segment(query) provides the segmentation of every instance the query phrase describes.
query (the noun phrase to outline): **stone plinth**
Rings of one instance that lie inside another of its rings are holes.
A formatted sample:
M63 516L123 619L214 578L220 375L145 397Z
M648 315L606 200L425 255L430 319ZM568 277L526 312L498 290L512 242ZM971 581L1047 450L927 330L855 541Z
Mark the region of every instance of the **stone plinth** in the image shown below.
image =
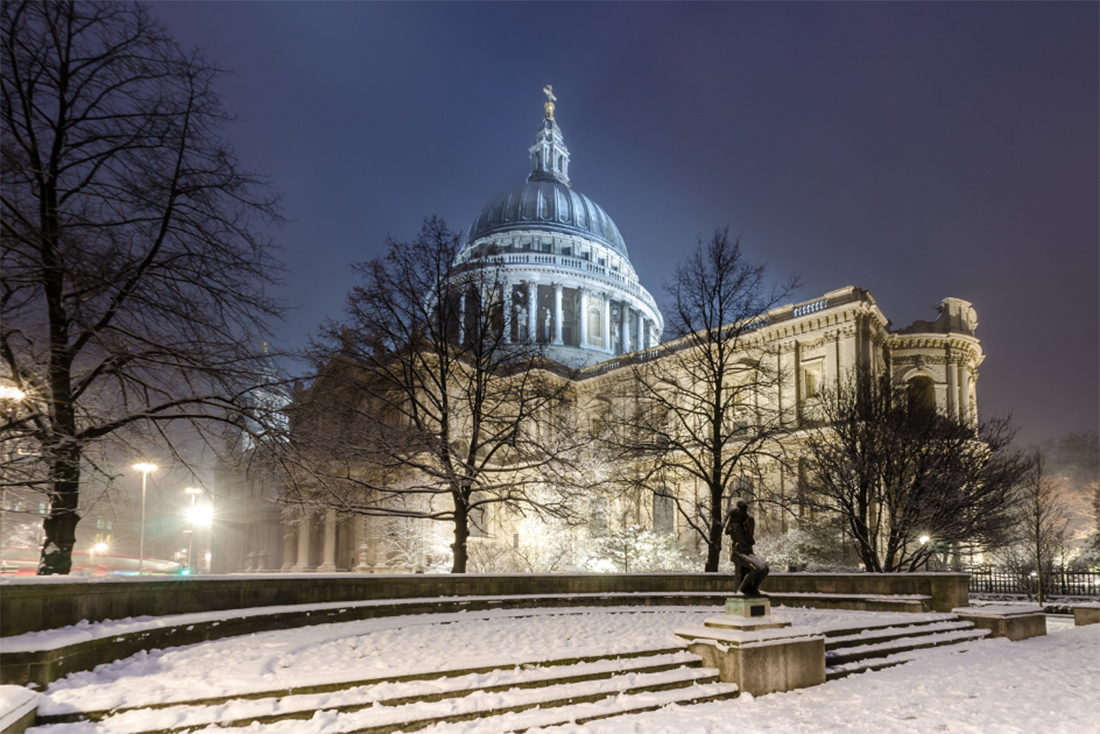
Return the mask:
M790 622L776 621L770 617L758 618L751 618L729 615L719 617L709 618L704 621L704 625L709 628L720 629L731 629L743 631L754 631L768 629L779 629L792 626Z
M1040 606L1007 606L966 607L956 608L952 610L960 619L974 623L976 628L990 630L990 637L1005 637L1012 641L1017 641L1047 634L1045 614Z
M1100 604L1085 604L1083 605L1076 605L1073 607L1074 621L1075 626L1080 626L1094 624L1100 624Z
M725 605L725 613L729 616L748 618L765 618L770 616L770 600L763 596L758 597L736 596L727 599Z
M710 619L703 626L687 627L676 630L676 635L686 641L688 650L702 658L704 666L718 669L721 681L736 684L741 691L756 695L794 690L824 683L826 679L824 636L795 632L788 627L776 628L772 621L728 616ZM770 628L761 625L772 624Z

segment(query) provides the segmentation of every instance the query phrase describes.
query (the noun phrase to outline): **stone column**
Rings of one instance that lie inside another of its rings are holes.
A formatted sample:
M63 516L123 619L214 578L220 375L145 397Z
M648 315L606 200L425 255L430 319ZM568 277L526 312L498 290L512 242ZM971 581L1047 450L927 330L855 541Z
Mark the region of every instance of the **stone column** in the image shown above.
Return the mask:
M512 283L506 280L502 286L503 304L503 321L504 337L503 341L507 344L511 342L512 308L513 304Z
M945 365L948 385L946 399L946 414L953 417L959 416L959 412L957 404L958 392L957 378L958 376L957 366L952 356L948 355Z
M849 375L853 373L855 369L857 361L857 342L858 332L854 332L849 334L844 334L840 336L839 349L839 363L838 376L843 380L847 379Z
M797 421L797 392L796 353L795 348L789 346L781 349L778 358L778 365L780 372L780 382L778 386L780 419L783 425L794 425Z
M958 364L959 374L959 391L958 395L959 415L960 420L969 424L973 421L969 408L970 378L967 362L964 360Z
M562 298L563 300L563 284L559 283L553 283L554 293L554 330L552 342L555 345L563 345L562 331L563 309Z
M357 547L358 549L358 562L353 570L357 573L371 573L373 568L370 562L370 556L371 546L368 539L369 533L368 520L367 516L359 516L355 521Z
M327 509L325 517L323 543L323 559L322 564L317 568L318 572L330 573L336 571L335 559L336 551L336 542L337 520L335 509Z
M538 315L537 300L538 282L534 280L528 280L526 288L527 289L528 315L528 341L531 343L537 343Z
M283 538L283 562L280 570L283 572L290 572L294 564L296 541L294 526L285 521L282 522Z
M622 302L620 310L620 333L621 353L626 354L631 352L629 341L629 308L626 302Z
M459 313L458 336L458 344L461 348L465 343L465 332L466 328L465 323L465 318L466 292L464 288L460 293L459 298Z
M823 366L823 370L822 381L824 385L829 385L833 389L837 389L840 385L839 379L838 346L838 338L834 336L833 338L826 337L825 348L825 358Z
M642 350L647 348L645 341L645 318L640 310L637 314L637 345L636 349Z
M311 531L310 523L308 518L303 518L298 525L298 538L297 561L290 571L297 573L311 571L315 569L310 564L310 553Z
M605 292L603 296L603 305L604 303L602 328L603 346L604 352L613 353L613 346L611 343L610 318L610 294Z
M589 349L587 328L588 322L588 289L582 287L578 289L580 296L580 313L579 318L580 336L579 347L585 349Z

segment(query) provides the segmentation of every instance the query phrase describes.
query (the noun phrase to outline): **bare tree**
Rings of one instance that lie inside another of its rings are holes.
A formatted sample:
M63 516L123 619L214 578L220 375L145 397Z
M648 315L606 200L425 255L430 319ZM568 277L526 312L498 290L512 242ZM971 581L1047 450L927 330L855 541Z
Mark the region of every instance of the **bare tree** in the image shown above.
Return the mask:
M738 240L730 240L727 229L718 229L710 240L700 240L696 250L676 269L666 289L671 302L666 311L674 341L664 347L659 358L637 364L621 401L626 411L612 419L618 421L615 442L638 470L633 480L676 506L679 513L707 547L705 571L718 571L723 537L724 508L735 493L744 490L744 478L758 476L762 460L780 458L783 421L773 396L782 377L768 346L754 338L755 330L765 324L768 311L780 305L798 285L795 277L775 286L767 283L764 266L745 259ZM675 487L686 480L695 480L706 489L702 497L688 496Z
M568 416L570 381L559 365L541 359L538 345L511 343L506 335L502 301L512 295L494 256L456 265L462 242L439 218L429 218L413 242L388 241L388 254L355 267L364 281L349 294L345 322L328 324L312 354L319 367L317 379L294 410L292 432L299 485L295 500L357 514L406 516L453 523L453 573L466 572L470 531L485 533L489 508L567 516L570 507L562 488L569 485L569 464L564 460L583 445Z
M196 53L181 50L139 4L11 1L2 5L2 261L0 351L4 380L26 395L3 419L4 457L32 456L33 460L5 465L4 485L30 487L50 496L39 574L67 573L71 566L82 470L98 446L130 447L133 441L170 440L167 425L184 420L203 433L215 422L261 432L265 423L252 397L268 370L261 350L265 321L281 311L265 290L279 270L262 227L278 218L274 198L262 181L243 169L221 133L229 119L213 86L221 72Z
M1048 472L1046 454L1037 448L1030 457L1031 463L1019 489L1019 518L1021 534L1026 549L1030 567L1034 570L1038 601L1040 605L1045 601L1055 566L1065 547L1070 516L1070 509L1067 503L1064 488L1058 480Z
M1084 567L1095 565L1100 557L1100 526L1097 521L1100 504L1100 438L1095 431L1078 434L1069 434L1056 441L1045 441L1039 449L1042 453L1045 472L1058 484L1059 494L1066 511L1067 524L1065 533L1067 538L1063 554L1067 564Z
M976 552L1002 546L1012 539L1014 491L1028 463L1020 453L1009 448L1013 433L1005 420L990 421L977 428L944 415L892 384L888 373L877 377L864 367L821 395L820 424L802 440L810 471L802 501L837 518L868 572L914 571L926 563L935 548Z

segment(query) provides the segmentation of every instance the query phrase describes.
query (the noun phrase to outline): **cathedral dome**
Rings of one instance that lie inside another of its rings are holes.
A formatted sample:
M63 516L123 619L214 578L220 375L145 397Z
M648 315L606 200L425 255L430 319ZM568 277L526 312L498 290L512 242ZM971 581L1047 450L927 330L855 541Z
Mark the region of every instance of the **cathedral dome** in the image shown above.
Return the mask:
M473 221L466 240L467 245L490 235L507 231L528 230L550 231L579 236L605 244L623 256L627 255L626 245L614 222L601 207L560 180L544 178L535 180L533 175L528 181L498 195L488 202Z
M652 296L639 282L618 227L600 206L572 188L569 177L570 155L554 116L556 98L547 84L545 114L530 152L530 168L526 181L495 196L480 210L469 228L463 248L456 256L454 282L458 292L459 321L467 330L474 313L490 314L492 333L499 334L505 345L537 344L544 357L578 369L625 354L644 353L660 343L664 320ZM492 282L471 284L467 274L483 267L492 267Z

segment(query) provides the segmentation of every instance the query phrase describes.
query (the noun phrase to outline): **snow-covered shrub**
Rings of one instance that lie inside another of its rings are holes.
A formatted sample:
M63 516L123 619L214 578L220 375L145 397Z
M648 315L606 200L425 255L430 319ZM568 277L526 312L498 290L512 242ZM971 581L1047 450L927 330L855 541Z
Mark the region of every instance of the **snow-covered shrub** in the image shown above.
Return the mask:
M696 570L700 565L700 559L679 545L671 533L645 529L632 525L604 536L592 539L592 543L578 563L581 570L604 573L663 572L679 572Z
M805 520L784 534L768 535L757 538L755 552L767 562L772 571L779 572L792 570L803 571L851 571L859 569L850 556L849 550L842 542L834 528L824 523Z

